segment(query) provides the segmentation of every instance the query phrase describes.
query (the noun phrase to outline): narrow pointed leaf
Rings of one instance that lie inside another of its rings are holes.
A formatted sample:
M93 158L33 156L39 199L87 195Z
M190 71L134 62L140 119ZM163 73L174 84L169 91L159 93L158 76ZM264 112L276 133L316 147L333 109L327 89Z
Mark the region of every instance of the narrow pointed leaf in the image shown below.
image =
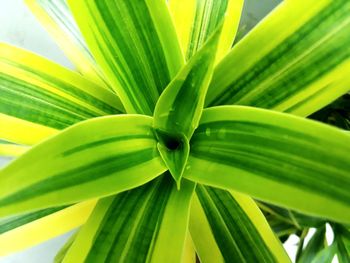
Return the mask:
M313 263L321 263L319 262L326 263L332 263L336 252L336 246L335 244L331 244L333 245L327 247L318 253L314 259L310 262Z
M56 255L54 259L54 263L59 263L63 262L63 260L66 254L72 245L75 240L78 233L79 232L75 232L66 242L61 248Z
M324 219L313 217L294 211L286 209L270 204L264 203L264 204L260 202L259 205L263 209L268 209L268 211L275 215L278 215L279 217L288 221L296 227L299 228L309 228L311 227L318 228L324 225L326 222Z
M109 88L103 75L87 47L87 46L74 20L66 2L66 0L56 0L52 1L42 0L25 0L26 5L30 8L31 11L54 39L61 49L81 74L102 86Z
M302 229L296 234L299 239L297 244L297 248L295 257L295 261L298 262L301 256L304 246L306 239L307 234L308 236L309 230L308 228L303 228L305 229Z
M26 220L36 217L36 219L15 228L0 235L0 256L4 256L14 252L22 250L33 246L65 233L84 224L90 215L96 203L94 200L74 205L64 209L61 209L55 212L51 209L32 213L27 215L17 216L17 221L13 221L14 224L22 223ZM52 213L42 217L43 214L48 212L52 212ZM4 227L3 224L0 228Z
M220 22L224 19L224 23L219 42L216 58L216 62L222 59L231 48L234 38L236 34L243 6L243 0L170 0L169 3L170 10L173 17L176 29L181 45L183 51L187 60L191 58L202 46L208 39Z
M32 145L37 143L53 135L58 133L58 130L18 118L7 115L0 113L0 127L7 127L0 129L0 138L20 144Z
M258 207L249 197L236 193L231 194L228 192L213 188L202 186L197 186L196 191L197 195L202 206L213 233L215 239L219 247L225 262L291 262L285 251L281 243L277 240ZM201 236L196 236L196 238L201 238Z
M325 226L322 227L317 229L315 234L312 237L303 251L300 258L297 262L300 263L307 263L312 262L312 261L317 255L319 253L325 248L326 244L326 235L325 237L326 231Z
M289 218L284 217L277 214L274 214L267 211L263 205L262 207L260 202L254 201L256 202L263 213L271 228L280 241L283 243L288 239L290 235L299 233L300 231L300 227L296 226Z
M241 106L225 106L204 110L200 125L191 140L191 152L188 164L190 169L186 170L184 177L201 183L223 188L235 190L246 193L256 198L310 214L328 218L343 222L350 223L350 194L348 190L350 186L350 158L348 154L350 150L350 135L339 129L323 124L291 115L260 109Z
M191 196L194 190L194 184L188 181L186 181L180 191L177 190L176 185L168 172L163 176L141 187L120 194L114 197L106 198L100 201L86 225L82 228L63 261L64 263L73 262L180 262L182 258L182 254L186 237Z
M30 147L24 145L20 145L3 140L0 139L0 157L4 156L5 157L17 157L21 155L27 151Z
M1 129L0 138L21 144L32 144L49 135L55 134L55 130L62 129L80 121L90 118L110 114L116 114L121 112L118 98L115 94L83 78L78 74L71 71L32 53L27 51L2 43L0 45L0 121L1 127L6 127L6 129ZM22 132L25 128L26 133Z
M0 171L0 212L1 216L32 210L68 204L91 198L109 195L130 189L148 182L166 170L156 148L156 141L153 136L151 125L152 121L150 117L134 115L120 115L92 119L71 127L54 137L33 148Z
M201 263L212 263L210 262L222 263L224 262L224 258L217 242L215 239L210 225L203 209L197 195L194 195L192 199L191 210L189 224L189 228L193 241L197 255Z
M93 55L111 84L121 99L128 113L140 113L152 115L158 97L183 64L183 58L174 27L165 1L159 0L152 0L132 1L126 0L118 1L68 0L69 5L81 31Z
M350 262L350 232L345 226L339 225L338 224L333 226L334 233L335 237L335 243L337 248L337 252L336 252L339 262L340 263L346 263Z
M349 251L350 249L346 247L346 244L342 238L338 238L336 242L337 246L337 256L339 260L339 263L349 263L350 261L350 253ZM350 247L349 243L348 246Z
M155 109L154 116L154 129L160 143L158 148L173 177L179 185L187 160L189 152L188 142L198 124L202 111L204 105L204 101L208 85L211 78L217 46L221 30L222 23L216 30L205 46L191 59L164 91L160 97Z
M325 106L349 90L350 81L348 77L350 70L350 2L346 0L322 0L318 1L284 1L265 19L234 47L228 55L216 68L207 96L207 105L232 104L247 105L284 111L299 115L306 116Z
M188 230L188 232L186 236L185 244L183 253L182 260L181 262L186 263L194 263L198 262L196 260L197 258L196 253L192 239L190 234Z
M273 231L279 239L283 242L292 234L295 234L298 230L295 226L286 222L270 216L266 216L266 218L269 224Z
M56 212L64 209L68 207L69 206L62 206L58 207L54 207L40 210L23 214L8 217L2 218L0 218L0 235L7 232L27 224L31 222L47 216Z
M221 23L210 39L202 49L191 59L164 91L160 97L155 109L154 118L154 127L157 129L168 132L170 134L183 134L186 138L190 139L199 122L204 104L204 100L209 82L211 78L213 67L213 63L221 30L222 25Z

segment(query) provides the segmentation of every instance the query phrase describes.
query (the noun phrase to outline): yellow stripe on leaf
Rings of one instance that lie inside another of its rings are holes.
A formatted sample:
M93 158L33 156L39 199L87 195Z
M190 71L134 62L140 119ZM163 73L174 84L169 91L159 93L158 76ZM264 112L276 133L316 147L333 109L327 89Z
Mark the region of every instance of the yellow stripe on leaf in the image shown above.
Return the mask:
M32 145L37 143L53 135L58 133L58 130L52 128L37 124L27 121L3 114L0 113L0 138L17 143L21 144Z
M253 199L246 195L237 192L231 191L230 192L239 205L249 218L254 225L256 229L259 233L261 237L264 241L266 245L270 250L277 260L277 262L290 262L290 260L280 241L277 238L271 229L269 225L261 211L256 204Z
M169 6L175 25L176 29L183 52L188 60L205 42L223 18L224 18L223 30L220 37L218 50L216 57L216 63L218 63L228 52L231 48L237 31L243 6L244 0L169 0Z
M0 235L0 256L4 256L24 249L35 245L60 235L80 226L86 222L96 204L96 200L92 200L77 204L27 224L19 227Z
M21 155L26 152L29 148L28 146L19 145L15 144L4 144L0 143L0 156L13 157L17 157Z
M75 66L80 73L93 81L97 82L100 85L107 88L106 80L104 78L96 63L87 49L85 43L76 26L69 10L64 1L65 0L57 1L24 0L31 11L54 39L69 59Z

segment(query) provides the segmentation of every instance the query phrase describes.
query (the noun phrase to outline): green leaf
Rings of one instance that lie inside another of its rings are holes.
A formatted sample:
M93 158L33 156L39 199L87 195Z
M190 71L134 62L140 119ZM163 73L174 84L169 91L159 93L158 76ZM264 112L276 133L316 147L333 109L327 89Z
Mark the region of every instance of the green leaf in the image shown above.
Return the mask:
M17 215L1 219L0 220L0 234L4 233L8 231L36 220L40 218L44 217L67 207L68 206L59 206L61 207L56 207L50 208L28 213L21 215Z
M284 1L265 19L234 47L216 68L207 96L207 105L235 104L274 109L280 111L284 111L299 115L306 116L325 106L349 90L350 80L347 75L350 70L350 2L346 0L322 0L318 1Z
M191 140L191 152L188 163L189 168L183 177L197 182L221 188L236 190L250 195L256 198L283 206L312 215L329 218L342 222L350 223L350 210L349 206L350 198L350 159L349 155L350 147L350 136L342 130L323 124L287 114L260 109L241 106L224 106L204 110L199 126Z
M259 207L263 213L265 217L273 231L282 243L283 243L288 239L290 235L295 234L297 235L300 231L302 227L298 224L299 222L295 220L294 216L294 212L290 210L279 208L282 210L287 212L286 216L285 214L282 215L276 212L270 208L271 206L261 202L256 201ZM290 213L292 216L287 215ZM300 245L300 240L299 243Z
M77 236L78 232L73 233L71 236L61 248L56 255L54 259L54 263L62 263L65 256L75 240Z
M317 228L325 224L325 220L320 218L314 217L313 217L290 210L286 209L271 204L263 203L265 204L259 203L259 206L263 209L267 209L267 211L289 222L297 228L301 229L302 228L308 228L312 227Z
M280 219L273 216L266 216L266 218L273 231L279 239L283 242L292 234L295 234L298 230L295 226Z
M219 263L224 262L224 259L218 244L215 239L210 225L203 209L197 195L194 195L192 200L190 217L189 224L189 228L190 232L197 255L199 258L201 263L208 263L215 262Z
M342 238L338 238L336 241L337 247L337 254L339 261L339 263L349 263L350 261L350 253L348 249L347 249L344 241ZM349 242L349 241L350 240L346 241Z
M223 27L219 42L218 50L216 56L216 62L222 59L231 48L233 42L236 34L244 2L243 0L170 0L169 5L170 11L173 17L177 33L184 53L187 60L189 60L204 44L215 30L216 27L224 20Z
M190 234L188 230L187 231L186 239L185 241L182 258L181 261L183 263L196 263L197 261L197 254L195 250L193 242Z
M189 152L188 142L199 122L203 107L206 93L212 73L217 46L222 26L221 23L212 36L199 52L186 65L164 91L157 102L154 114L154 124L155 132L160 143L158 148L173 177L179 186L181 179L187 160Z
M12 253L26 249L68 232L80 226L86 222L96 204L96 200L92 200L62 208L64 207L56 208L51 208L25 214L13 216L7 218L1 219L0 227L2 232L0 235L0 257L8 255Z
M113 93L83 78L78 74L62 67L39 56L21 49L0 42L0 125L7 128L0 130L0 138L21 144L33 144L47 137L56 133L58 129L62 129L83 120L104 115L113 114L117 114L121 112L118 97Z
M181 262L182 254L186 237L191 197L194 190L194 184L188 181L183 181L183 186L179 192L169 173L165 173L163 176L139 188L100 200L87 224L80 230L76 239L63 260L64 263L75 262Z
M41 0L25 0L26 4L42 25L54 39L61 49L82 75L96 82L103 87L110 88L108 85L102 73L91 54L74 20L66 2L66 0L57 0L53 1Z
M104 0L98 1L68 0L73 15L91 51L113 88L120 97L128 113L139 113L152 115L156 103L160 94L183 65L183 58L174 27L165 0L150 0L136 1L122 0L117 2Z
M327 247L321 251L315 256L311 262L312 263L332 263L336 252L336 246L335 244L331 244L333 245Z
M336 252L339 262L340 263L349 263L350 261L350 231L345 227L341 225L337 224L332 226L334 227L333 228L335 237L335 242L337 249L337 254Z
M299 259L302 253L302 249L303 250L306 237L307 236L309 232L309 228L305 228L300 230L295 234L298 236L299 240L297 244L297 249L295 257L295 258L296 263Z
M156 148L157 143L153 135L151 126L152 118L139 115L120 115L97 118L80 123L65 130L58 135L33 148L0 171L0 216L8 215L26 211L73 203L95 197L106 196L130 189L148 182L166 170Z
M3 157L17 157L21 155L27 151L30 147L9 142L5 140L1 140L0 138L0 156Z
M326 238L325 233L326 235L326 230L325 226L324 226L317 229L315 234L312 237L302 252L300 259L296 262L301 263L310 263L317 255L320 252L325 248L326 244Z
M274 235L256 204L249 197L236 193L231 193L214 188L197 185L196 192L199 200L209 224L213 235L225 262L290 262L288 257L281 244ZM200 232L198 236L192 235L195 244L199 241L196 239L203 239ZM202 250L198 250L201 261L206 262L211 261L200 254Z

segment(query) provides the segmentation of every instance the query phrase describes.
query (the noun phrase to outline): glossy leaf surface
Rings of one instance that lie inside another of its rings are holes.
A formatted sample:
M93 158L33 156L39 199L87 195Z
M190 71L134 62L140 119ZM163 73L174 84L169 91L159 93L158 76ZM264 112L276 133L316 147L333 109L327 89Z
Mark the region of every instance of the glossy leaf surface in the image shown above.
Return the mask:
M96 62L92 56L76 24L68 7L66 0L25 0L25 2L33 14L34 14L41 24L55 40L65 54L83 76L92 80L107 88L110 88L106 82L105 78Z
M122 115L97 118L73 126L54 137L33 148L0 171L0 215L3 216L21 212L72 203L91 198L110 195L141 185L151 180L166 170L156 148L156 143L151 128L152 119L150 117L134 115Z
M187 60L189 60L204 44L215 30L216 27L224 20L223 28L221 34L216 58L216 62L223 58L231 48L234 38L236 34L243 6L243 0L169 0L169 7L174 20L177 33L184 53Z
M210 109L204 111L200 125L191 140L191 154L189 160L189 168L183 177L202 183L222 188L240 191L260 199L308 213L334 219L343 222L350 222L349 194L350 182L349 165L350 135L341 130L322 124L290 115L254 108L239 106L224 106Z
M155 108L153 125L159 142L158 148L163 159L167 165L173 177L180 187L180 182L187 160L189 152L189 147L188 142L197 126L203 109L205 96L213 70L215 56L222 25L219 26L205 46L193 57L173 80L160 96Z
M10 217L10 218L1 219L0 224L0 231L7 231L0 234L0 256L4 256L30 247L36 245L65 233L84 224L90 215L97 201L93 200L78 204L65 208L62 207L58 208L52 208L34 212L28 214Z
M256 204L249 197L236 193L231 193L218 189L198 185L196 191L198 198L210 226L213 235L225 262L290 262L290 261L283 248L281 243L277 240ZM200 255L206 246L204 245L202 250L198 250L200 259L204 262L212 262L204 255ZM193 237L196 243L200 246L203 237L199 233ZM196 227L201 228L201 226Z
M87 224L82 228L63 261L64 263L74 262L180 262L182 257L187 230L190 204L191 197L194 189L194 184L188 181L183 183L182 190L178 191L175 183L168 172L163 176L139 188L111 197L101 200L98 204Z
M350 2L345 0L298 1L284 1L265 19L232 49L215 70L211 85L208 91L207 105L234 104L253 106L289 112L302 116L306 116L325 106L349 90L350 82L348 76L350 69L350 49L349 45L350 37Z
M22 145L20 145L3 140L0 140L0 157L17 157L21 155L27 151L30 147Z
M136 1L123 0L119 1L108 1L104 0L98 1L72 0L68 2L75 19L94 57L99 64L110 83L121 99L128 113L139 113L152 115L155 105L160 94L179 70L183 63L183 58L174 27L165 1L160 0Z
M6 127L6 129L1 129L0 138L9 140L13 142L25 144L33 144L48 136L56 133L56 130L65 128L76 123L91 118L111 114L117 114L121 112L120 107L119 100L115 94L83 78L76 73L66 69L44 58L24 50L2 43L0 46L0 121L1 127Z

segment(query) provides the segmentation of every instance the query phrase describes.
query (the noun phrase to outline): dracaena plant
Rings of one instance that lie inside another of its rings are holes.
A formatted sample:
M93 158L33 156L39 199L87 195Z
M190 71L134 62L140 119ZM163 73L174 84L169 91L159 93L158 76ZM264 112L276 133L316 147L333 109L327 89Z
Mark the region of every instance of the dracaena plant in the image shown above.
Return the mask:
M287 224L285 235L299 232L301 222L313 220L320 223L314 240L301 258L317 261L332 258L335 252L343 260L349 257L349 236L347 226L350 222L350 135L343 130L306 118L349 91L350 83L350 2L346 0L285 1L231 49L243 4L243 0L143 0L137 1L115 0L25 0L29 7L52 35L76 67L76 73L27 51L5 44L0 45L0 124L1 150L3 155L19 156L0 171L0 254L4 255L22 249L81 226L57 255L56 262L240 262L289 262L288 256L267 222L266 217L277 232L280 222ZM330 222L341 233L339 245L326 247L324 241L324 222Z

